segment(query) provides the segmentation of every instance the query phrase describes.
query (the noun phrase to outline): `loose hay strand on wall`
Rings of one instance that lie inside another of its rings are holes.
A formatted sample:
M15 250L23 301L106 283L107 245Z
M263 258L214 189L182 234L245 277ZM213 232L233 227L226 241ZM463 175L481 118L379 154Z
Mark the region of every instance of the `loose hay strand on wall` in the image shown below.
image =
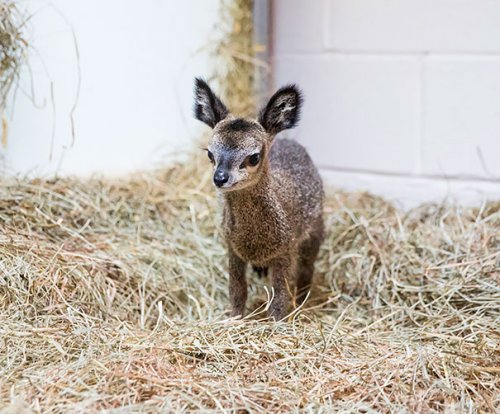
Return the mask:
M20 67L25 58L27 43L23 36L22 29L25 23L24 19L15 2L7 0L0 0L0 108L4 108L7 97L9 91L19 73Z
M26 57L26 52L28 45L23 35L23 30L25 20L16 3L16 2L8 0L0 0L0 116L2 119L2 137L1 142L5 147L7 140L7 125L5 119L4 112L9 93L19 74L21 66Z
M227 278L223 248L216 229L216 205L205 158L201 154L188 164L117 180L32 180L2 181L0 193L0 406L29 407L26 412L75 412L118 409L143 412L168 411L287 412L355 410L369 412L496 412L500 407L499 395L500 203L488 203L480 208L428 205L404 213L382 199L363 193L329 192L326 204L327 237L316 266L316 283L307 305L285 324L262 321L263 313L243 321L228 321ZM266 281L250 275L249 311L259 308L267 300Z

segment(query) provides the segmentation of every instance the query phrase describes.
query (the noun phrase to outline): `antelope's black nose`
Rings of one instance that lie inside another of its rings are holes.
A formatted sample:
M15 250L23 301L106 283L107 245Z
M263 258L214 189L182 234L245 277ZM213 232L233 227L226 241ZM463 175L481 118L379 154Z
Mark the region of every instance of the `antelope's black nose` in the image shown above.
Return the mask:
M227 182L228 182L229 178L229 176L227 172L222 170L216 170L214 174L214 182L217 187L220 187Z

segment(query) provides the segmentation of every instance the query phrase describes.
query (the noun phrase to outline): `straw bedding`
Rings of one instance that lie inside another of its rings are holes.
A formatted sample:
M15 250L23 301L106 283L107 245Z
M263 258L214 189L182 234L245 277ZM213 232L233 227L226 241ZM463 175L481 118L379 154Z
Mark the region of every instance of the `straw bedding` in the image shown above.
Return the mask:
M317 263L316 284L305 307L292 314L286 323L264 321L268 282L250 273L249 317L243 321L228 319L227 279L223 247L217 229L217 213L207 159L197 155L190 163L117 180L4 180L0 186L0 413L143 412L365 412L494 412L500 410L499 384L500 364L499 306L500 300L500 203L489 203L475 209L431 204L404 213L382 199L366 194L330 191L325 210L328 234Z

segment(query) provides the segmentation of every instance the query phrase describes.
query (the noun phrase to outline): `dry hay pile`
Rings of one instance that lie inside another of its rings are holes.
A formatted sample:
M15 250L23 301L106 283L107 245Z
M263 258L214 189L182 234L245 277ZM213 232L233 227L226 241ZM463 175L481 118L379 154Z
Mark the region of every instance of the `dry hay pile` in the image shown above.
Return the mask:
M304 309L296 311L287 323L265 322L262 306L267 299L266 282L252 275L249 309L255 313L245 321L227 320L228 303L224 253L216 228L216 211L208 163L203 156L185 165L114 181L60 179L52 181L2 181L0 188L0 408L0 412L158 412L322 412L494 412L500 409L499 389L500 355L499 317L500 203L493 203L474 209L428 205L405 213L379 198L366 194L330 193L326 207L328 235L317 264L317 283Z

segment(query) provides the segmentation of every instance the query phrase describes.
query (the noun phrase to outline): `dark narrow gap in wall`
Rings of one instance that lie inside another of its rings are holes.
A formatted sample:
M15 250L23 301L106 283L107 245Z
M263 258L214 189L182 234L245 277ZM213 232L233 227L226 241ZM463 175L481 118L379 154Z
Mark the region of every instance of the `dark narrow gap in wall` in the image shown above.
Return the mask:
M255 56L257 63L255 66L255 76L257 103L259 109L266 102L273 86L272 53L272 0L255 0L253 8L254 20L254 34Z

